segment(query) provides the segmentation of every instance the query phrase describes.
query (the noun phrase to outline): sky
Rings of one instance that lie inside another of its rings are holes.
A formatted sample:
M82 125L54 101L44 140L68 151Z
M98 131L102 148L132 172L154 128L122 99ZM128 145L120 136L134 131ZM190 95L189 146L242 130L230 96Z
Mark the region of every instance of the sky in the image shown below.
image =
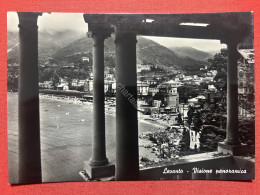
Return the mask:
M72 29L82 32L87 32L88 30L88 26L85 22L83 18L83 13L44 13L43 15L38 17L38 27L39 31L49 30L50 31L57 31L57 30L61 31L70 30L74 30ZM10 30L14 31L18 31L18 16L16 12L8 12L7 17L7 29Z
M83 18L83 13L45 13L38 18L38 23L39 31L50 31L54 32L58 30L59 31L73 30L81 32L85 34L88 30L88 26L85 22ZM218 51L222 48L226 48L226 44L220 44L220 40L210 40L192 39L176 38L154 37L144 37L150 39L164 46L169 47L183 47L187 46L192 47L199 50L207 52ZM8 12L7 17L7 29L13 31L18 31L18 17L16 12Z
M173 38L155 37L146 37L144 38L149 38L154 41L164 46L169 47L185 47L189 46L202 51L209 52L219 50L222 48L226 48L226 46L225 44L221 44L219 40L215 40L197 39L193 39L177 38Z

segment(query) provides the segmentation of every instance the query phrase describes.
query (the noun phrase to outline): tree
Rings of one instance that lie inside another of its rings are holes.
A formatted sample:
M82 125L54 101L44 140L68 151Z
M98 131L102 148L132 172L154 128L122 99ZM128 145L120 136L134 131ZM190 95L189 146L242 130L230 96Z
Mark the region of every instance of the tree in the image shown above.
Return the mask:
M8 67L7 72L7 83L8 91L17 91L18 89L18 68L14 67Z
M194 114L194 118L193 116L192 121L194 126L194 130L197 132L199 132L201 128L203 123L201 119L201 114L199 112L195 112Z
M187 122L189 125L190 126L191 125L194 114L194 110L195 111L193 107L191 106L189 106L189 109L187 113L188 118Z
M178 115L177 122L179 125L183 125L183 121L180 113Z
M219 53L215 54L213 59L209 59L208 61L211 65L209 69L214 70L212 69L220 71L223 70L227 70L227 58L228 60L227 53L227 49L221 49Z
M152 106L153 102L153 96L150 94L145 97L145 102L150 106Z
M222 49L221 48L220 53L215 54L213 59L209 59L208 61L211 65L209 69L214 70L212 69L217 70L217 74L214 79L214 80L218 81L222 81L226 82L227 76L226 71L227 73L227 58L228 60L227 53L227 49Z
M196 85L183 85L185 86L178 87L177 90L179 94L180 100L180 101L187 102L187 101L189 98L193 98L197 96L202 92L202 88L200 86Z

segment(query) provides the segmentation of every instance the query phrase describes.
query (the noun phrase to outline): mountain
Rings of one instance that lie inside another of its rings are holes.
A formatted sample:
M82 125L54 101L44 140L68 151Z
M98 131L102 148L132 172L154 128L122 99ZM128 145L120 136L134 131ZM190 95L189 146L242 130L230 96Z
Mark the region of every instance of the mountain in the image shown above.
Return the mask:
M49 58L53 58L57 64L64 64L74 62L77 60L81 59L81 56L88 56L92 60L93 41L85 35L83 35L77 32L72 30L72 31L55 32L45 31L39 31L38 39L39 39L38 47L39 53L39 61L46 62ZM137 39L137 64L149 64L168 69L179 70L184 70L193 71L205 66L206 62L195 60L191 58L181 57L171 50L149 39L138 36ZM19 39L18 32L8 32L8 63L14 63L19 61ZM105 66L114 66L115 52L115 48L114 39L115 38L111 37L105 40Z
M194 69L199 70L199 68L203 67L208 63L188 58L184 58L179 56L169 49L149 39L144 38L138 35L137 40L137 64L146 64L155 65L161 67L170 68L177 70L192 70ZM91 38L83 37L60 49L52 56L54 59L58 60L66 58L71 58L71 56L88 54L92 54L93 43ZM111 38L106 39L104 44L105 58L106 59L110 57L113 59L115 58L115 49L114 38L110 37Z
M47 59L60 49L68 45L79 38L85 36L85 35L76 31L71 30L67 30L67 31L54 32L48 31L39 31L38 36L38 41L39 59L45 60ZM19 33L16 31L8 31L7 34L7 45L8 61L14 62L18 62L19 60Z
M188 47L171 47L170 49L176 53L178 55L184 57L188 57L196 60L200 60L207 61L207 59L212 58L213 58L213 55L210 53L209 53L195 49L195 48L187 46Z

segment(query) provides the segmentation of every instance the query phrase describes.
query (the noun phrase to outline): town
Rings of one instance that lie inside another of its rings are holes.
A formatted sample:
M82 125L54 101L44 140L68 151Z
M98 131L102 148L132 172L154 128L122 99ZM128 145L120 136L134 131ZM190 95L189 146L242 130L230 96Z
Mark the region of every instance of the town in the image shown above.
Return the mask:
M197 109L204 109L212 104L225 107L226 97L225 74L223 73L227 70L218 68L220 70L209 68L207 65L198 71L199 75L186 75L180 71L173 71L172 75L163 77L159 74L154 73L154 77L145 74L157 68L157 66L144 64L137 64L137 70L138 78L137 83L138 105L139 111L151 116L152 120L159 116L156 114L168 114L167 124L173 125L178 123L178 113L183 120L188 118L187 112L191 106ZM239 106L239 114L242 116L251 116L254 112L253 107L254 97L254 49L241 49L240 52L241 56L238 62L239 82L238 90L240 103ZM87 100L91 101L91 97L93 92L93 74L91 70L89 73L88 78L83 79L79 79L68 77L63 77L54 71L54 77L50 80L45 80L39 83L39 88L42 92L50 90L65 91L82 91L82 101ZM113 100L116 93L116 79L114 74L115 68L106 67L104 75L104 88L107 99ZM73 63L70 64L62 66L62 69L73 72L79 68ZM86 64L91 68L89 57L83 56L81 58L82 64ZM47 63L40 65L42 69L50 67L57 67L58 65L53 64ZM18 67L17 64L9 65L9 67ZM114 102L110 102L111 106L115 105ZM218 76L222 73L224 76Z
M214 59L208 59L210 63L192 74L183 73L183 71L165 70L156 65L142 64L137 64L137 79L138 111L143 114L138 117L155 124L163 125L169 128L179 129L183 127L188 129L190 133L188 141L186 149L186 154L201 152L216 151L218 141L223 141L225 135L226 117L226 67L222 64L216 64L214 67ZM72 62L67 65L64 61L62 66L53 63L53 58L42 64L39 65L43 75L45 70L49 68L58 68L51 72L53 76L50 80L42 80L39 84L40 92L44 94L53 94L62 98L66 96L77 99L83 102L92 102L93 96L93 83L92 60L87 53L80 54L76 53L77 59L77 63ZM248 119L254 118L254 49L241 49L238 64L238 78L239 84L238 88L239 100L239 117ZM115 74L115 67L106 67L104 74L104 92L106 97L105 102L106 108L111 109L115 109L115 97L117 88ZM246 130L241 138L248 144L254 144L253 136L253 132L248 133L253 127ZM200 135L195 132L201 132L203 128L220 136L215 136L216 140L212 139L212 135L204 136L204 144ZM75 74L75 77L81 77L81 79L71 78L75 71L80 72L82 66L88 67L89 71L86 78L82 75ZM215 55L216 59L219 55L226 61L226 49L222 49L220 53ZM157 152L157 156L162 157L167 157L167 155ZM142 135L139 137L145 137L150 139L148 130L148 135ZM63 75L65 71L67 75L61 77L59 71ZM13 68L17 65L9 65L9 68ZM163 142L157 144L160 148ZM159 149L153 148L157 151Z

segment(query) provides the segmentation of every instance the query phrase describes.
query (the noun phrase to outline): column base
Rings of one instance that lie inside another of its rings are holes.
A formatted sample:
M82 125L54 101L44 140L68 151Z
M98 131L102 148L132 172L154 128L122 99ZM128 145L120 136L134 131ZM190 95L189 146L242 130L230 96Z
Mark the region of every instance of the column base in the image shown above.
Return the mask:
M249 148L246 144L242 144L242 143L239 145L228 145L227 143L223 142L219 142L218 145L218 152L221 152L225 154L231 154L233 156L245 155L248 154Z
M115 176L115 165L108 163L107 165L97 166L91 165L89 161L84 161L84 165L83 167L84 169L91 179L95 179L109 177Z

